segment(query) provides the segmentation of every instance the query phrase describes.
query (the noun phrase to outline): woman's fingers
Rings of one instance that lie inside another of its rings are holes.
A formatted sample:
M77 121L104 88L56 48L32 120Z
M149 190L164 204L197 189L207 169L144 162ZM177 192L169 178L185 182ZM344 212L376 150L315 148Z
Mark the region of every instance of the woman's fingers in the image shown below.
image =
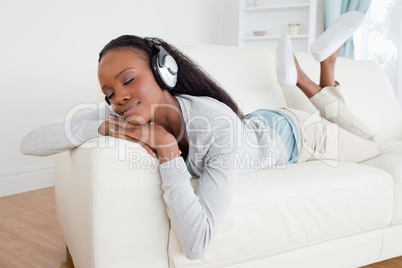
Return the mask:
M158 156L157 155L155 150L154 150L148 145L144 143L141 144L142 143L140 143L142 147L151 155L154 157Z
M140 134L142 133L138 131L141 130L141 131L144 129L148 130L148 125L146 124L142 125L136 124L132 124L126 121L122 118L117 117L113 116L108 118L107 122L111 123L109 124L116 126L121 132L124 128L126 134L128 134L134 130L136 131L136 134ZM131 137L136 139L143 140L136 136L133 136Z
M123 139L130 141L135 142L141 145L151 156L156 157L158 153L153 148L146 143L147 139L146 137L135 138L136 134L143 133L141 128L146 127L148 131L148 126L140 125L136 125L130 124L126 122L121 118L111 115L109 115L107 120L101 124L98 130L99 133L103 135L108 135L116 138ZM141 129L141 131L137 130Z
M151 122L147 124L132 124L128 122L124 121L124 119L116 117L109 117L108 121L110 124L110 129L114 134L114 135L127 140L134 140L135 142L148 145L150 149L143 146L147 151L151 152L151 149L159 155L167 151L172 150L177 151L178 147L177 142L175 137L170 133L162 126L154 122Z
M124 119L116 117L109 117L107 121L111 125L108 127L112 130L114 126L114 131L115 131L128 136L136 140L139 140L152 146L153 144L151 138L151 131L153 131L153 125L147 124L140 125L128 123L129 122L124 121Z
M104 122L100 125L98 129L98 133L102 135L109 135L109 123L106 121Z
M120 132L119 129L110 129L111 136L116 137L114 138L124 139L130 141L135 142L141 145L151 156L156 157L157 155L156 151L153 149L147 144L140 140L137 140L125 134Z
M124 127L128 124L123 118L117 117L118 116L109 115L107 121L108 122L111 124L119 126Z

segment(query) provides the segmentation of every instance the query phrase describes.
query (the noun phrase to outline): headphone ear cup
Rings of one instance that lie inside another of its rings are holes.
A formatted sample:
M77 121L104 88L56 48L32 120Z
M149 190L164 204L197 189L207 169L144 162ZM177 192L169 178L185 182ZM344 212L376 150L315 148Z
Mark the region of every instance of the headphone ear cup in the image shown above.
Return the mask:
M168 89L173 89L177 83L178 67L176 62L173 57L162 48L161 48L160 52L152 56L151 62L151 66L156 80L161 88Z
M154 40L147 37L143 39L151 48L153 50L151 58L151 68L154 75L155 79L160 87L164 89L172 89L176 86L177 82L178 70L178 65L174 58L166 51L158 40Z
M160 54L156 54L152 56L151 61L151 68L155 79L159 86L163 89L171 89L174 87L169 87L165 82L160 74L158 63L158 55Z

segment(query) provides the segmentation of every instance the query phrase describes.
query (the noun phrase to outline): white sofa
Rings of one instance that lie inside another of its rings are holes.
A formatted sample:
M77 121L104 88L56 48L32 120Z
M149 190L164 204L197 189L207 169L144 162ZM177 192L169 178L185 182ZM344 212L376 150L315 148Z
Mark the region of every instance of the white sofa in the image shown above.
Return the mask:
M102 137L87 142L79 148L56 156L56 200L59 223L76 268L177 267L270 267L327 268L358 267L402 255L402 113L395 99L390 85L382 69L374 63L366 61L356 61L340 58L337 63L336 76L340 83L347 103L352 110L377 133L383 147L381 156L359 164L333 161L315 161L278 168L266 169L238 176L232 204L217 235L204 258L191 261L186 258L167 216L166 209L162 196L161 183L156 161L137 145L129 142L108 137ZM239 103L245 113L261 108L277 108L285 106L314 112L314 108L297 88L281 89L276 80L274 50L205 45L187 45L178 47L196 61L220 83ZM319 66L307 53L296 53L302 67L313 80L318 80ZM198 178L192 178L192 183L196 188Z

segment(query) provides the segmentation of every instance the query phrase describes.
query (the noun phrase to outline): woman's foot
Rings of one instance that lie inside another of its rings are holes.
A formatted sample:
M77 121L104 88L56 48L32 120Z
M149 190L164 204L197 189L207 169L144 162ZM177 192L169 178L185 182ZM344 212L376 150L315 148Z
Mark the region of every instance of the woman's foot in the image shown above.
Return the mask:
M304 72L301 68L295 56L294 55L289 36L287 34L283 34L278 44L276 52L277 74L277 78L278 82L281 86L288 87L293 87L297 85L308 98L310 98L320 91L321 87L314 83Z
M278 44L276 52L277 76L278 83L282 86L287 87L294 87L297 82L297 74L291 42L289 37L287 34L283 34Z
M353 11L344 14L337 19L319 38L311 45L310 50L312 55L318 62L322 62L336 52L354 33L363 23L365 19L364 13L355 11Z
M304 72L299 65L296 58L295 59L296 68L297 72L297 85L304 93L308 98L312 98L316 94L322 90L320 89L327 87L336 85L335 76L335 65L337 57L341 48L340 47L331 55L322 62L320 64L320 81L319 85L315 84Z

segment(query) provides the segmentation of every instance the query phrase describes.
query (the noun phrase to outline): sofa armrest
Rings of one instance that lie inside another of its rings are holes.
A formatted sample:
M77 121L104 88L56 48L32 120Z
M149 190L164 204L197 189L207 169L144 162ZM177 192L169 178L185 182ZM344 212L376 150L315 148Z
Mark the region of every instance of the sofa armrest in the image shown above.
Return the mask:
M157 159L152 157L138 144L110 137L100 137L87 142L78 148L56 156L56 204L59 223L76 268L103 267L168 267L167 247L169 232L169 221L162 195L161 183Z

